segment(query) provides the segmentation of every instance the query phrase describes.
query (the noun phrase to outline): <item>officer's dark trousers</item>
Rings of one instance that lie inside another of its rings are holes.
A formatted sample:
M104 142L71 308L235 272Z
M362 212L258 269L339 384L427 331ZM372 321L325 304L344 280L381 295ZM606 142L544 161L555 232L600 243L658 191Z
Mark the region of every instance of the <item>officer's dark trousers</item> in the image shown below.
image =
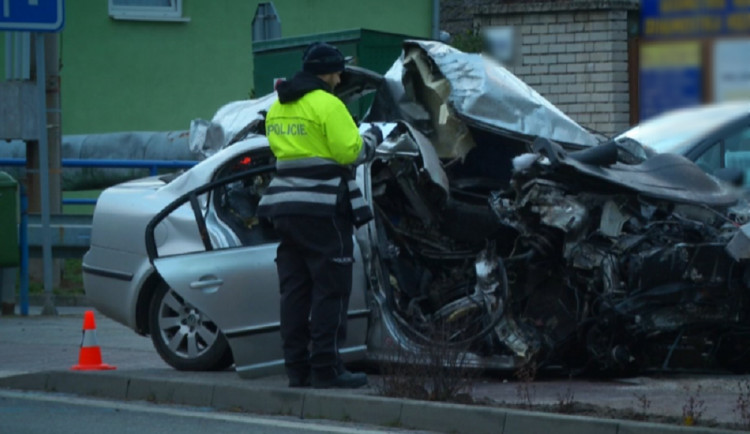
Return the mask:
M346 333L346 316L352 281L353 243L352 239L353 227L349 219L342 217L280 216L273 220L281 239L276 258L281 294L280 312L282 341L286 367L289 377L305 378L311 369L318 378L329 379L338 375L342 365L338 351Z

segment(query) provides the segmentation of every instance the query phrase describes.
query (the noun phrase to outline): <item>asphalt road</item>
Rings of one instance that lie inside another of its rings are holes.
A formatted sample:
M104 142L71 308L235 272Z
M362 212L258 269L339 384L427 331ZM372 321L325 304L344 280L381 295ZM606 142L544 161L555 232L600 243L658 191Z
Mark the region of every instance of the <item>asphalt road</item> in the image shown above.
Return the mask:
M379 434L390 433L429 434L429 432L394 429L357 424L317 420L300 420L296 418L276 416L259 416L250 414L218 412L212 409L169 405L155 405L146 403L84 398L66 395L32 392L0 391L0 432L19 434L80 434L85 432L115 434L233 434L242 433L265 434L316 434L320 433L337 434Z
M391 405L379 400L377 386L353 391L336 391L316 402L319 393L311 390L292 391L286 387L284 376L272 376L251 380L241 380L233 370L212 373L178 372L164 363L153 348L149 338L143 337L97 313L97 336L104 362L117 367L117 371L101 372L94 379L92 375L72 373L69 368L77 363L84 308L61 308L57 317L40 316L34 312L29 316L0 317L0 383L23 374L45 373L46 389L86 394L97 393L101 396L137 398L154 395L166 402L208 405L224 400L236 389L245 392L262 389L266 400L279 396L282 403L296 402L294 411L302 415L310 405L318 405L315 410L321 413L328 411L325 406L337 398L343 406L365 398L360 409L352 408L352 412L362 411L364 415L377 415L381 405ZM625 420L640 419L679 428L687 410L694 413L698 422L709 426L736 427L741 424L750 429L750 377L730 375L687 375L647 376L609 381L586 379L545 378L526 383L515 381L512 374L498 375L477 379L470 393L475 400L491 406L525 408L524 404L530 404L531 410L553 410L569 403L577 409L572 414L590 416L604 421L613 417ZM436 415L446 415L458 408L448 406L432 408ZM403 417L411 403L404 401L397 413ZM93 389L84 389L82 378L93 382ZM443 428L427 424L418 426L428 430ZM460 421L444 429L464 428ZM415 406L415 417L427 412ZM115 391L111 395L101 394L106 387ZM122 381L124 392L114 387ZM559 425L557 420L549 422L552 427ZM377 385L378 378L373 376L371 383ZM469 406L483 411L487 407ZM342 413L345 420L350 414Z
M52 370L66 370L77 363L81 341L84 308L76 307L58 307L59 316L40 316L37 308L32 308L29 316L20 316L0 317L0 344L2 348L0 355L0 377L14 374ZM95 313L97 339L102 351L104 362L126 369L171 369L157 354L148 337L144 337L94 311Z

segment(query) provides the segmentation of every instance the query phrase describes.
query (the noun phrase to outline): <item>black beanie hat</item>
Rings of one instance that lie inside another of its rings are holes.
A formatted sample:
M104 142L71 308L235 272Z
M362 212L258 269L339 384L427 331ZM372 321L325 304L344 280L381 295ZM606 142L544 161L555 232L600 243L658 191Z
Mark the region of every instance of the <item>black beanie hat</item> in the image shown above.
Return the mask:
M316 75L320 75L338 72L342 72L348 59L344 57L342 53L335 47L329 44L321 42L310 44L303 54L303 71Z

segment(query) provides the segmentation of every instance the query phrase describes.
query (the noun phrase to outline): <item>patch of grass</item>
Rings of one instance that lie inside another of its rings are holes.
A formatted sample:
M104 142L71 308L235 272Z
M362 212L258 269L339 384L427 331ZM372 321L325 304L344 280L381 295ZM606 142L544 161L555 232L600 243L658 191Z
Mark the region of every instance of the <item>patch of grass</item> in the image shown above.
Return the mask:
M739 391L735 407L733 411L738 418L738 428L746 430L750 430L750 379L744 379L737 382Z
M396 419L397 420L393 420L385 424L385 426L393 428L399 428L403 427L403 426L400 420Z
M77 191L63 191L63 199L97 199L103 190L79 190ZM94 210L94 205L63 204L63 214L82 215L92 215Z
M81 269L82 259L78 258L64 258L62 262L61 276L59 284L53 288L53 294L58 295L84 295ZM101 193L102 189L91 190L63 191L63 199L96 199ZM94 205L63 205L63 214L74 215L92 215L94 210ZM44 286L43 277L41 276L30 276L29 283L29 294L37 295L44 293ZM16 290L18 294L20 290L20 281L17 277Z
M83 287L82 272L81 268L82 264L82 259L74 258L69 258L64 260L61 283L59 288L62 293L81 295L83 294Z
M83 286L81 266L82 266L82 259L74 258L68 258L63 260L62 268L61 272L62 274L59 285L53 288L53 294L58 295L84 295ZM29 294L44 294L44 284L42 279L32 276L29 280ZM19 281L17 278L17 292L20 291Z

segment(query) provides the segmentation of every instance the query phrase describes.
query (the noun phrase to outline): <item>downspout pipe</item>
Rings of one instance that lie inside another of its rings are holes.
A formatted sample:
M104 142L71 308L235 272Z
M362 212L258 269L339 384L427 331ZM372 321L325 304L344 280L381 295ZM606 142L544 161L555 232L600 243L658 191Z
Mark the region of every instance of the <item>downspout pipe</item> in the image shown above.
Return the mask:
M432 11L432 38L435 40L440 40L440 0L433 0Z

